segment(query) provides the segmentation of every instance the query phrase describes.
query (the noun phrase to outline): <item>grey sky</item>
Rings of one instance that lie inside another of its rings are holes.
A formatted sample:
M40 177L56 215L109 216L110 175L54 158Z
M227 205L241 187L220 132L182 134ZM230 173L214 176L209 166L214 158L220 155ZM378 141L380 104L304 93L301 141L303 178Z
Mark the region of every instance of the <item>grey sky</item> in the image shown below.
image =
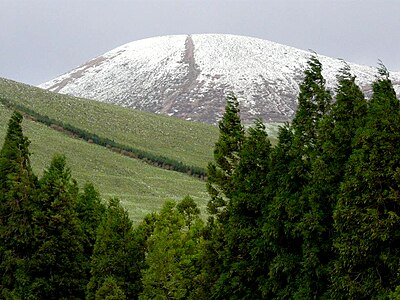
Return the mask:
M400 0L250 0L246 1L222 0L139 0L0 0L0 76L32 84L38 84L51 79L81 64L94 57L123 44L140 39L159 35L199 33L227 33L257 37L303 49L312 49L321 54L344 59L351 62L375 66L379 58L391 70L400 71Z

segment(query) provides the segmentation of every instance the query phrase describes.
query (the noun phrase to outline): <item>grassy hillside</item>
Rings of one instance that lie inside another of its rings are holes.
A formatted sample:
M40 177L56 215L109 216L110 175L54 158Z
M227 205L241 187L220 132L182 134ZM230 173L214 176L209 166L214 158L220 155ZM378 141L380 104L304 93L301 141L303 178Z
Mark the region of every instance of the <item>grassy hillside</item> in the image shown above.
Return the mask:
M128 158L99 146L71 138L64 134L32 121L24 120L23 124L24 132L31 141L30 149L32 153L31 162L36 174L40 176L44 168L48 166L52 157L56 153L62 153L66 155L68 164L71 169L73 177L82 185L86 182L93 182L104 198L115 196L119 197L124 205L128 210L134 222L140 221L145 214L159 209L166 199L180 199L189 193L203 210L208 200L204 182L183 174L153 167L138 160ZM0 143L2 147L9 117L12 112L0 104Z
M165 156L182 162L186 164L204 168L212 158L212 149L218 137L218 129L214 126L201 123L189 122L174 118L137 111L95 101L77 98L48 92L38 88L8 80L0 79L0 96L57 120L64 122L98 135L112 139L116 142L152 153Z
M218 137L218 128L207 124L189 122L174 118L137 111L99 102L52 93L31 86L0 78L0 97L25 107L59 121L64 122L102 137L111 139L118 143L151 153L171 158L193 166L204 168L212 158L213 147ZM41 175L44 168L48 166L52 157L56 152L65 154L73 175L81 185L88 181L94 183L104 198L115 196L119 197L135 222L141 220L145 214L159 209L166 199L180 199L189 193L204 211L208 198L204 182L176 172L168 171L150 166L141 161L122 156L99 146L78 140L40 124L29 120L24 120L25 134L31 139L32 164L36 174ZM0 104L0 141L2 145L7 124L11 111ZM269 132L276 134L277 124L267 125Z

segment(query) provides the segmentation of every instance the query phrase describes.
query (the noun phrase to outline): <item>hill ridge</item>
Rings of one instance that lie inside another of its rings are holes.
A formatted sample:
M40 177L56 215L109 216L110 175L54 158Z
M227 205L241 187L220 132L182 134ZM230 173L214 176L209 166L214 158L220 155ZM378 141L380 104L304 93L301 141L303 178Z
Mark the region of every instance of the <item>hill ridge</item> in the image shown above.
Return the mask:
M52 91L88 98L132 108L193 120L216 124L223 114L225 106L225 97L231 90L237 95L241 108L241 117L245 123L249 123L254 119L260 117L267 122L277 122L290 121L297 106L298 85L302 80L307 61L312 53L307 51L261 39L234 35L214 34L193 34L189 35L174 35L149 38L128 43L105 53L69 72L39 86ZM327 86L334 92L337 80L336 75L344 65L343 60L317 55L323 66L323 74L327 82ZM352 71L357 77L357 82L368 96L371 92L370 83L374 81L377 72L375 68L348 63ZM391 76L397 93L400 95L400 72L392 72Z

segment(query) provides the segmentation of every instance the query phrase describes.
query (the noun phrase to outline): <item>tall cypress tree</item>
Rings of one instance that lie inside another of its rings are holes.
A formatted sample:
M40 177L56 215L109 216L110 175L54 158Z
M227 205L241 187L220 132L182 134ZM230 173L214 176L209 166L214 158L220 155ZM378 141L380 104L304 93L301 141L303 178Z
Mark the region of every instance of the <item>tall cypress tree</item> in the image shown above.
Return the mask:
M367 103L362 92L355 82L355 77L351 75L347 65L338 76L338 84L336 100L328 114L324 115L317 125L315 152L310 164L310 181L304 189L302 197L305 198L306 205L305 212L300 223L303 239L303 253L302 268L303 276L302 280L303 290L306 294L302 294L302 298L314 296L319 297L327 292L331 275L330 268L334 258L332 254L333 224L333 209L336 204L339 186L343 178L344 166L352 151L352 140L357 129L362 123L365 118Z
M83 265L83 248L84 236L76 212L77 188L76 183L71 177L70 171L66 166L65 156L55 156L39 182L40 188L36 196L36 201L39 208L34 214L33 225L35 232L35 241L32 245L33 252L29 268L29 284L21 292L23 298L57 299L74 298L80 298L84 297L85 277Z
M240 113L238 100L232 92L227 97L227 103L223 117L219 124L219 138L214 149L214 162L208 165L208 175L207 188L211 198L208 204L208 209L211 214L223 217L226 206L226 199L230 198L230 194L233 190L232 177L234 171L239 161L239 155L244 139L244 129L240 119Z
M300 92L298 98L298 107L292 125L282 129L280 133L278 147L272 152L271 167L270 188L267 192L273 200L265 212L265 234L272 252L274 252L271 266L270 277L265 284L264 293L283 297L292 296L300 298L306 298L313 297L311 285L312 280L306 278L313 266L308 266L310 250L310 246L307 240L309 235L310 221L306 214L313 205L306 194L305 187L310 184L312 160L317 156L318 125L323 117L330 109L331 96L325 85L325 80L322 75L322 65L316 57L312 56L309 60L304 79L300 86Z
M329 172L333 172L333 176L340 178L344 172L343 165L352 153L352 142L358 128L362 127L365 121L367 110L367 102L361 90L357 85L355 81L356 77L351 74L349 65L344 66L337 77L338 81L338 86L336 92L335 102L332 106L330 113L324 117L318 128L318 137L319 151L324 154L325 160L329 162Z
M233 190L230 194L231 198L227 204L228 218L225 225L226 243L223 252L223 269L219 279L214 288L214 297L219 299L226 298L247 299L262 298L257 286L265 272L264 268L267 261L262 248L259 244L262 224L262 214L263 208L266 204L265 192L270 163L270 153L271 145L263 123L258 119L254 126L249 128L239 153L239 162L232 175Z
M29 140L23 135L21 125L23 116L16 111L12 116L8 124L8 128L4 143L0 153L0 275L0 288L4 298L8 294L12 292L16 285L16 281L24 282L25 278L25 269L28 262L28 258L31 254L31 246L33 239L33 232L31 227L32 217L34 207L31 195L36 186L37 180L33 173L30 165Z
M76 209L78 218L84 235L84 241L83 245L84 253L84 261L82 267L84 270L85 268L87 284L90 279L90 266L91 256L92 256L97 234L97 230L104 215L105 214L106 206L102 203L100 195L96 190L92 184L86 183L83 190L78 196Z
M318 123L326 113L330 110L331 100L331 95L325 86L325 80L322 75L322 65L316 56L311 56L308 62L308 68L304 71L305 76L302 83L300 85L300 91L298 97L298 107L292 123L292 127L295 134L294 139L295 147L295 151L301 150L304 163L309 164L311 158L310 156L314 150L317 143L318 131Z
M219 138L214 149L214 162L208 164L208 172L207 189L211 199L208 202L207 209L211 216L209 219L204 232L205 241L204 256L204 272L209 274L205 283L206 289L210 290L221 273L222 262L223 260L222 254L226 243L226 237L225 226L228 219L228 212L227 205L234 190L234 185L232 181L233 174L239 162L239 154L241 150L245 134L240 118L239 102L233 93L227 95L227 102L224 115L219 124Z
M271 158L270 171L268 177L269 184L266 191L266 198L272 200L263 208L263 218L264 222L262 230L262 236L266 245L266 252L270 257L268 266L265 268L268 275L260 285L263 298L290 298L294 293L293 283L299 271L299 263L301 256L301 237L292 233L295 229L294 222L298 217L301 207L299 202L293 199L296 192L301 189L301 184L300 180L295 180L293 172L296 160L291 150L293 146L294 133L290 125L287 124L279 129L278 144L271 150Z
M137 299L138 295L142 288L141 280L141 270L143 258L142 253L139 248L141 246L135 237L132 226L132 222L129 218L128 213L122 208L118 199L110 199L105 215L100 224L98 229L91 262L91 278L87 288L87 299L94 299L97 291L101 288L109 276L113 277L117 285L129 299Z
M399 284L398 269L400 262L400 237L398 229L400 225L400 151L398 146L400 142L400 106L387 71L382 66L379 70L381 76L373 85L373 95L368 108L365 125L358 130L353 142L353 150L346 166L346 170L334 215L335 227L337 234L334 244L338 254L333 275L332 295L337 299L355 298L360 299L369 299L387 293L390 289Z

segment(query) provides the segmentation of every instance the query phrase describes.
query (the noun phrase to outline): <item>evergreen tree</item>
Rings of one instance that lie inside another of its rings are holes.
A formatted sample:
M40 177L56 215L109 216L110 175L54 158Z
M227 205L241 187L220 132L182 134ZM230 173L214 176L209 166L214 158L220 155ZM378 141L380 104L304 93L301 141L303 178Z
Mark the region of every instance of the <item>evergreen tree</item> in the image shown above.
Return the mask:
M294 196L297 191L301 189L301 182L293 179L296 179L294 171L296 160L292 153L294 134L290 125L286 124L279 129L278 140L278 144L271 150L271 158L270 169L268 179L269 184L266 191L266 197L272 200L263 208L263 218L264 222L262 230L262 236L266 245L266 252L270 257L269 264L265 269L268 275L260 284L260 288L263 298L275 298L280 299L289 298L295 293L294 282L299 271L299 262L301 258L301 250L302 240L296 232L294 221L298 219L298 215L301 208L301 203Z
M79 223L75 209L76 209L77 188L76 183L71 177L70 171L66 166L65 156L55 156L39 182L40 186L36 201L39 209L34 212L33 225L35 233L35 242L31 245L33 252L29 267L29 284L20 291L21 298L58 299L65 299L82 298L84 294L84 271L82 267L83 257L83 246L84 236Z
M234 185L232 181L233 174L239 162L239 157L245 134L244 129L241 123L239 105L238 101L234 94L230 93L227 97L227 102L224 115L219 124L219 138L214 149L214 162L208 164L207 189L211 199L209 201L207 207L208 211L211 215L204 231L205 242L204 249L204 260L203 271L208 274L205 285L207 290L210 290L221 273L222 263L223 259L222 255L226 242L225 224L228 218L227 205L234 189Z
M264 231L270 248L273 253L270 269L270 278L264 283L263 288L265 294L275 295L279 298L291 297L304 298L313 298L313 275L316 264L312 256L315 251L309 237L316 228L313 227L315 206L308 197L306 187L311 183L311 172L313 159L318 155L317 143L318 139L318 126L324 116L329 112L331 99L330 93L325 86L325 81L322 75L322 65L316 57L312 56L308 62L308 67L305 71L305 77L300 86L300 92L298 98L298 108L291 126L281 129L278 146L274 150L271 157L271 173L269 181L271 186L266 193L272 198L271 203L265 210L265 220Z
M358 128L362 127L365 121L367 110L367 102L361 90L357 85L355 81L356 77L351 74L348 64L345 67L340 70L340 74L337 76L338 82L338 86L336 92L335 102L332 106L331 112L324 117L318 128L319 139L318 137L319 150L324 156L323 158L329 166L329 171L335 179L336 183L340 180L344 172L343 165L348 159L352 152L352 142Z
M271 145L263 123L258 119L253 127L249 128L241 149L239 153L239 162L232 176L232 182L234 186L234 192L231 192L231 199L228 203L228 219L225 225L226 243L223 253L223 269L219 279L214 288L213 297L220 299L224 298L247 299L261 298L258 288L259 280L266 275L264 269L267 260L262 247L260 247L262 220L262 210L266 204L265 191L267 184L267 177L269 170Z
M16 280L23 282L26 276L25 272L31 251L31 246L33 239L33 231L31 225L34 208L31 194L36 188L37 180L33 173L30 165L29 140L23 135L21 126L22 120L22 115L15 111L8 124L7 132L3 146L0 152L0 275L0 287L3 297L7 297L14 289L16 285Z
M93 252L94 245L96 240L97 230L102 219L105 213L106 207L102 202L99 193L97 192L92 184L85 184L83 192L78 195L76 210L81 226L84 236L84 241L83 245L84 249L84 261L82 267L86 273L86 278L88 282L90 279L90 263Z
M187 196L181 200L177 205L176 207L178 212L182 215L183 215L185 221L185 225L190 229L191 224L198 218L200 214L200 210L197 206L196 204L190 196Z
M124 300L127 298L126 297L121 289L118 285L116 280L112 277L107 277L104 281L102 285L97 291L95 297L96 300Z
M295 158L293 168L288 172L293 174L294 180L299 180L301 183L300 189L290 196L291 200L290 205L293 205L292 211L296 211L295 217L292 220L293 231L291 233L293 240L301 240L301 255L298 262L300 268L296 279L292 282L294 287L293 296L299 298L311 298L318 297L321 292L321 286L323 286L323 281L320 277L321 269L321 262L318 257L324 244L320 237L320 232L324 232L326 224L324 223L322 207L327 204L321 203L320 198L314 199L310 190L313 181L312 170L313 163L319 156L320 150L318 146L319 133L318 129L321 122L331 108L331 97L330 93L325 86L325 80L322 75L322 65L316 57L312 56L308 62L308 68L305 72L305 76L304 80L300 86L300 92L298 98L299 106L293 121L294 138L293 143L292 154Z
M300 85L300 92L298 96L298 107L292 123L295 134L294 141L295 147L299 147L300 151L304 152L302 158L307 164L311 158L310 156L317 143L317 132L318 124L321 119L330 109L331 97L330 93L325 86L325 80L322 75L322 65L319 61L316 56L311 56L308 62L308 68L304 71L305 77Z
M177 205L171 201L167 201L160 213L156 218L153 234L149 237L148 244L148 253L146 259L146 263L148 267L144 272L143 277L144 290L139 299L197 299L202 298L201 277L201 231L203 227L203 223L199 217L199 212L194 202L190 197L187 197ZM192 217L187 218L188 214ZM195 214L191 214L194 210ZM187 222L191 219L190 223Z
M203 281L202 288L204 299L212 299L212 294L211 294L218 279L221 275L223 271L223 255L225 250L226 244L225 227L224 223L220 222L214 217L210 217L207 222L203 230L203 234L204 241L202 247L202 273Z
M365 125L358 130L353 141L353 151L346 165L344 180L341 186L338 202L334 214L334 224L337 234L334 244L338 254L333 275L333 286L331 292L334 299L370 299L387 293L399 284L398 272L400 236L398 230L400 223L399 199L400 151L398 146L400 142L400 121L399 102L394 91L386 69L381 66L380 71L381 77L373 85L373 95L368 108Z
M319 297L327 292L331 275L330 268L334 258L332 254L333 224L333 209L336 205L339 186L343 178L344 166L352 151L352 141L358 127L362 124L366 113L367 103L362 92L355 82L355 77L350 74L349 67L344 67L338 77L338 84L336 100L328 114L323 115L321 120L317 123L315 154L311 161L309 182L302 193L306 206L299 226L303 237L302 283L305 294L301 294L301 297Z
M96 293L103 285L108 276L112 276L126 297L130 299L136 299L142 288L141 281L141 271L143 258L140 244L135 237L132 226L132 222L129 218L128 213L122 208L118 199L110 199L105 215L98 228L96 241L94 247L91 264L91 278L87 288L87 299L94 299Z
M226 206L226 198L228 198L233 189L232 180L231 178L236 167L239 161L239 153L241 149L244 138L244 129L241 123L240 116L239 104L237 99L232 92L227 97L227 103L223 117L219 124L219 138L214 149L214 162L208 165L208 175L207 188L211 198L208 204L208 211L212 214L224 219L224 214Z

